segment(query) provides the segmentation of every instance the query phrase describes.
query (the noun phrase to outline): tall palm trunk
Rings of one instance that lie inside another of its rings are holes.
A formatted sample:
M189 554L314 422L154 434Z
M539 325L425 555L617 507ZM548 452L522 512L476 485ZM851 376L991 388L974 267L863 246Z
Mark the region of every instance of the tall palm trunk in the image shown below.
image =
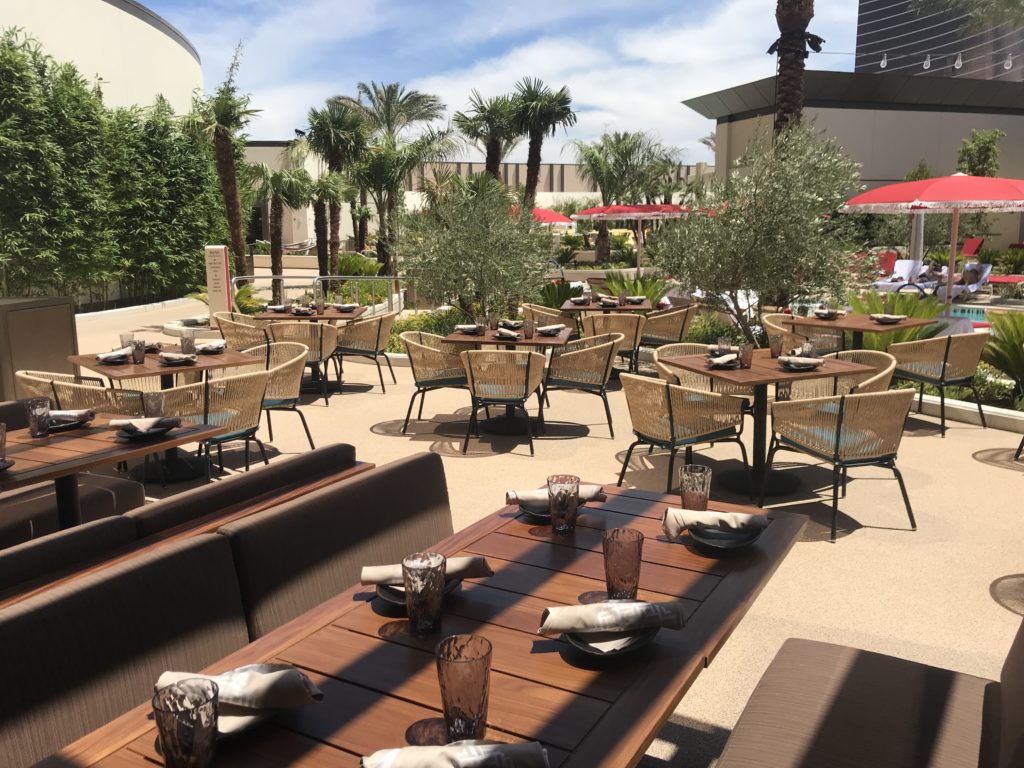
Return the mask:
M356 233L356 250L361 252L365 250L368 232L368 219L364 216L359 219L358 226L358 230ZM361 188L359 196L359 206L361 211L365 211L368 204L368 196L366 188Z
M813 0L777 0L776 18L780 34L778 41L778 66L776 86L776 108L774 131L777 135L792 121L801 119L804 102L804 77L807 54L807 30L814 13Z
M349 210L352 233L356 251L362 250L358 246L358 234L359 220L355 198L354 197L349 201Z
M538 184L541 159L541 149L544 136L542 131L531 131L529 137L526 181L523 205L524 209L530 211L535 207L536 193Z
M595 241L595 258L598 263L607 263L610 259L610 234L607 222L603 221L598 221L597 226L597 233Z
M376 244L376 251L378 262L382 265L381 274L389 274L388 269L390 257L387 239L388 239L388 224L387 209L384 203L377 203L378 224Z
M331 202L329 206L330 216L330 233L329 264L330 274L335 274L338 267L338 259L340 248L341 206L340 202Z
M485 147L486 152L485 157L485 168L486 172L492 175L496 180L501 181L500 175L501 155L501 140L496 136L492 136L487 139Z
M283 275L283 200L277 195L271 197L270 206L270 227L271 273L274 277ZM273 302L276 306L282 303L282 280L272 280L272 292Z
M313 206L314 214L314 230L316 241L318 271L321 276L329 274L328 213L326 199L316 199Z
M230 247L233 257L236 276L241 275L252 274L252 266L249 262L245 245L245 235L237 182L233 143L230 134L219 127L214 132L214 148L215 162L225 207L225 212L229 229Z

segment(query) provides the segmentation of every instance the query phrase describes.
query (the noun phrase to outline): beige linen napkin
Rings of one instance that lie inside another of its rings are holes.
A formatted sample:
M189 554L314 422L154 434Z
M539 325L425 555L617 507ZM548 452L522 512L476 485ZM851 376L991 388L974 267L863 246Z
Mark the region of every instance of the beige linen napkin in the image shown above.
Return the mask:
M709 358L709 362L713 365L726 365L731 363L738 359L738 354L732 353L721 355L721 356Z
M196 349L198 353L207 354L221 352L226 348L226 342L223 340L215 340L213 341L197 344Z
M662 528L666 536L671 540L678 538L687 528L698 528L737 532L761 530L767 526L768 519L766 515L732 512L697 511L668 507L662 520Z
M792 365L801 366L812 366L817 367L824 364L825 360L822 358L812 358L795 355L789 355L787 356L781 356L778 358L779 362Z
M546 751L538 742L529 742L514 744L466 740L452 743L446 746L419 746L380 750L367 757L362 757L361 768L548 768L549 764Z
M506 328L512 330L517 330L523 327L523 322L518 320L507 319L503 319L499 321L499 326L502 328Z
M588 605L551 607L544 609L538 634L547 635L566 633L586 634L588 644L605 652L624 649L639 639L636 633L640 630L658 627L681 629L684 625L684 607L682 602L663 602L655 603L612 600Z
M518 490L510 490L506 492L506 504L518 504L524 510L535 512L547 512L549 508L549 500L547 488ZM579 500L581 504L590 501L603 501L607 498L603 491L602 486L597 484L587 484L581 483L579 487Z
M99 361L115 360L130 356L132 352L132 347L125 347L125 348L114 350L110 352L97 354L95 358Z
M560 332L566 328L565 324L551 324L549 325L541 326L536 328L536 332L544 334L554 334Z
M907 318L907 315L896 314L875 313L869 315L871 320L883 322L892 322L901 321Z
M495 575L484 557L476 556L472 557L460 557L446 558L446 580L487 577ZM401 563L392 565L366 566L362 568L360 576L360 583L364 585L377 585L404 586L404 581Z
M710 354L717 354L719 350L719 346L716 344L707 345L707 352ZM729 352L734 353L739 353L739 346L733 345L728 347Z
M211 680L218 685L218 732L223 735L239 732L278 710L297 708L321 701L324 695L306 675L291 665L266 663L243 666L222 674L213 676L184 672L164 672L155 684L158 689L191 677Z
M512 330L502 327L495 331L494 337L506 339L515 340L520 338L520 334Z
M77 410L50 410L50 417L51 423L58 425L89 421L95 418L95 411L87 409L79 409Z
M195 362L197 358L195 354L187 354L171 352L160 352L158 356L161 361L174 362L178 362L187 360Z
M181 419L176 417L159 417L155 418L125 419L116 419L109 422L109 428L116 429L120 429L130 434L143 433L147 433L155 429L171 428L175 428L181 425Z

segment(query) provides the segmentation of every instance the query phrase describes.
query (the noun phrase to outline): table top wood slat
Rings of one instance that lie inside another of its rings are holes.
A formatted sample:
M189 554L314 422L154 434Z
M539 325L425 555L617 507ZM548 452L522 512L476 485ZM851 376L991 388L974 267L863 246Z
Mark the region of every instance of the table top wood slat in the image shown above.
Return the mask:
M98 361L95 353L91 354L69 356L67 361L76 366L100 374L113 381L134 378L158 376L172 376L178 374L193 373L238 366L259 364L259 359L235 350L227 349L217 354L199 354L194 364L182 366L164 366L160 364L158 353L147 353L143 364L128 363L115 365L103 364ZM181 351L179 346L166 346L163 351Z
M831 320L823 319L812 315L806 316L788 316L780 320L795 327L812 327L864 333L890 333L911 328L933 325L937 323L937 319L919 318L909 317L895 324L883 324L875 322L867 315L850 313Z
M280 313L269 311L262 312L254 316L256 319L280 322L311 321L326 321L330 320L353 321L359 318L368 311L368 307L360 306L349 312L344 312L326 306L323 314L303 315L296 315L289 312Z
M754 351L751 367L747 369L719 369L707 367L707 357L703 355L658 358L660 362L686 370L741 386L755 386L810 379L831 378L842 375L871 373L877 370L871 366L840 359L829 358L820 366L812 370L804 371L789 371L782 369L777 360L771 358L769 349L760 349Z
M599 301L595 300L588 304L577 305L570 300L566 300L560 308L560 311L568 313L581 313L585 312L606 313L637 312L651 312L654 308L649 298L645 298L643 302L639 304L632 304L628 303L624 305L602 306Z
M575 604L584 592L604 589L603 561L591 548L593 531L581 531L579 546L552 543L543 536L517 536L502 531L522 525L515 510L506 507L439 543L434 549L448 555L487 550L495 577L467 581L449 601L443 631L474 630L494 639L495 652L489 724L498 739L539 738L549 746L553 766L621 768L635 764L695 678L722 645L807 523L804 517L778 511L756 545L721 562L724 568L713 573L645 561L641 581L657 590L652 599L665 599L665 590L690 597L687 626L678 631L664 630L635 658L598 666L571 650L563 640L533 635L545 604ZM247 663L283 658L302 665L325 691L325 702L281 715L252 737L276 742L277 726L287 730L289 743L265 748L282 750L285 765L317 765L324 746L339 749L339 765L351 756L406 743L406 728L425 718L439 718L439 697L430 649L437 638L416 639L408 635L406 620L386 614L367 587L355 586L206 669L213 674ZM152 740L153 724L145 719L147 703L66 748L52 765L99 765L111 755L138 755L139 763L111 763L110 768L150 765L137 750ZM634 523L645 526L678 497L610 488L608 504L632 505ZM683 545L663 543L688 551L680 562L701 561ZM236 748L248 753L243 735Z
M574 329L568 326L554 336L545 336L535 332L532 339L520 338L518 340L502 338L496 335L497 331L486 330L483 335L464 334L456 331L445 337L445 342L470 346L477 345L493 345L520 348L534 347L545 348L564 346L567 342ZM518 333L523 334L520 329Z

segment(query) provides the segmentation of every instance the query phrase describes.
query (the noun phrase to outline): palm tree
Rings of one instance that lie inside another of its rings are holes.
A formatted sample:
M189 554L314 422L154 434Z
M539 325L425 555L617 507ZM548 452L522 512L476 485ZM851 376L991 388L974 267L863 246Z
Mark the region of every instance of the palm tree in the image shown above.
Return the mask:
M522 134L516 123L516 115L515 102L509 96L500 96L484 100L475 89L470 96L471 113L455 112L452 121L461 134L477 145L485 153L485 171L500 181L500 168L503 157L521 141Z
M523 204L525 210L532 210L535 204L541 159L541 150L545 134L554 134L558 127L569 127L576 123L576 115L572 108L572 99L569 89L564 86L555 92L539 79L527 77L517 83L515 97L518 130L528 138L527 176Z
M235 80L240 62L241 48L236 48L225 79L212 95L198 95L194 98L192 111L183 122L184 128L195 136L213 144L215 163L223 199L236 275L253 274L253 266L245 248L245 227L241 207L236 163L235 140L252 116L260 111L249 108L250 95L239 95Z
M305 140L309 147L323 159L330 173L340 173L355 164L365 151L370 139L370 131L362 111L336 98L328 99L324 109L310 109L308 116L308 127ZM337 263L341 240L340 234L341 220L341 199L335 196L327 201L329 208L330 244L329 257L332 263Z
M288 168L275 171L262 163L255 167L255 176L258 199L269 202L270 211L269 220L271 254L271 273L274 277L283 275L283 219L285 206L292 209L303 209L310 201L313 180L304 168ZM282 284L280 280L274 280L272 286L273 300L274 304L280 304L282 297Z
M372 80L369 84L362 82L357 84L357 97L338 96L329 101L341 103L362 113L374 133L396 137L409 126L421 122L429 122L443 117L446 107L439 97L414 90L407 90L399 83L379 84Z
M805 62L808 55L808 47L819 53L824 39L806 31L814 13L814 0L778 0L775 13L780 35L767 52L778 55L776 90L776 110L774 128L776 134L780 133L790 121L801 119L804 102L804 80Z
M342 174L327 172L314 181L310 193L314 215L314 230L317 246L318 271L320 275L337 274L338 254L330 254L328 248L329 210L340 207L341 202L347 201L355 191Z

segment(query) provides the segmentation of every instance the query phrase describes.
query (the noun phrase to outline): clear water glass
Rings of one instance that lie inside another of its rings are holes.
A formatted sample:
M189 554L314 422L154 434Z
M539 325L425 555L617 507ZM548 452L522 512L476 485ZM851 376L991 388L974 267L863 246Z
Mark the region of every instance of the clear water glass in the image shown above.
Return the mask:
M145 362L145 353L146 342L142 339L133 339L131 343L131 350L132 362L135 364L141 364Z
M29 435L34 438L42 438L49 436L50 426L50 409L51 405L48 398L30 398L25 404L28 422Z
M535 332L535 322L531 319L526 319L524 322L523 327L524 339L533 339Z
M711 468L701 465L686 465L680 468L679 473L681 501L683 509L698 511L705 511L707 508L710 490L712 474Z
M744 344L739 347L738 358L739 364L741 368L748 369L751 367L754 348L752 344Z
M196 354L196 349L195 332L190 330L183 330L180 339L180 346L182 354Z
M471 739L482 739L485 734L489 695L489 679L492 651L491 642L479 635L453 635L442 640L437 646L435 652L438 676L447 735L449 742Z
M549 509L554 533L558 535L567 535L575 529L579 499L579 490L580 478L572 475L554 475L547 478L547 483L549 502Z
M643 534L636 529L617 528L604 532L602 541L606 580L607 599L622 599L635 600L637 596L644 538Z
M165 397L163 392L143 392L142 397L144 414L148 417L156 417L163 416Z
M812 358L816 356L816 348L815 343L811 340L806 340L801 344L800 351L800 356Z
M441 625L442 605L446 573L446 558L441 554L429 552L418 552L410 555L403 559L402 566L407 612L411 633L416 636L433 634L440 631Z
M122 349L130 347L134 338L134 332L127 332L119 334L120 348Z
M169 768L204 768L211 764L216 743L218 715L218 685L212 681L200 678L189 678L157 690L152 699L153 714L159 733L159 742L165 766Z
M725 336L717 338L718 355L721 356L727 354L731 351L732 343L732 338Z
M777 359L782 353L784 338L782 334L773 334L768 337L771 359Z

